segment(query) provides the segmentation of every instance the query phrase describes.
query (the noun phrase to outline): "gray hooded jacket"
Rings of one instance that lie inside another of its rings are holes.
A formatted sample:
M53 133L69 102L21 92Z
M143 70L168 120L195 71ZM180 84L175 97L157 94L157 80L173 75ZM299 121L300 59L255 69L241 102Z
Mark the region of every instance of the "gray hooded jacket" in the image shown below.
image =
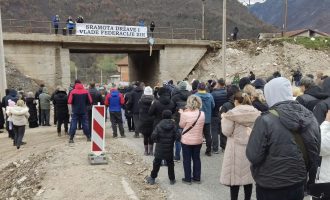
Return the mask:
M316 164L320 149L320 133L318 124L312 112L301 105L297 102L291 100L290 91L290 87L285 86L289 80L282 78L270 83L264 90L275 90L274 94L279 95L275 98L271 98L271 91L265 91L267 102L272 106L269 110L276 110L279 115L278 117L269 112L265 113L257 119L251 134L247 147L246 153L247 157L251 163L251 171L254 179L259 186L271 189L278 189L292 186L300 184L302 185L306 179L307 172L311 166ZM305 165L303 155L295 141L292 132L297 132L302 136L309 159L309 166ZM272 99L270 104L268 99ZM283 93L279 94L281 90Z

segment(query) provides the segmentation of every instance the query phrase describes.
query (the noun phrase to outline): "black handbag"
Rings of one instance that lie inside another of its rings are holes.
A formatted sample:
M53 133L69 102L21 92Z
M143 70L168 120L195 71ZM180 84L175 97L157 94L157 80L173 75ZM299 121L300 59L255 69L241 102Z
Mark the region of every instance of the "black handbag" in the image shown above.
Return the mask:
M182 132L182 135L186 134L188 132L196 125L199 118L201 114L201 111L199 111L199 114L196 120L189 128Z

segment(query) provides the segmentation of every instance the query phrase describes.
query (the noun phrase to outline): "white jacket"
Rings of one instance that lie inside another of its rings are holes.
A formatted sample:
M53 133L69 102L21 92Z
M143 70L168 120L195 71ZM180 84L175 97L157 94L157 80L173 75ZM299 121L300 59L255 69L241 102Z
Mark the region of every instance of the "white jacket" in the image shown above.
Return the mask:
M330 122L326 121L324 121L321 125L320 127L321 131L321 147L320 156L322 156L322 163L320 168L320 172L319 179L318 183L323 183L330 182Z
M13 107L7 107L6 113L11 119L11 120L15 126L24 126L28 123L29 113L29 109L26 107L22 107L17 106Z

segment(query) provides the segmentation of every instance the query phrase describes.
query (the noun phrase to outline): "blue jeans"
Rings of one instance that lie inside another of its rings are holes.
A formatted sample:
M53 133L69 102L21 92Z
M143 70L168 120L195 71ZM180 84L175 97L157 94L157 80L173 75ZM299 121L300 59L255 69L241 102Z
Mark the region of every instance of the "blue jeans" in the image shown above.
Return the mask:
M200 152L202 145L203 144L197 145L187 145L182 143L183 164L184 169L185 179L187 181L191 181L191 179L193 179L197 181L200 181L201 175L201 167ZM191 159L193 162L193 173L191 173ZM193 174L193 177L190 176Z
M181 156L180 157L181 151L181 141L180 140L176 140L175 143L175 151L174 160L180 160Z
M69 132L71 141L74 137L76 132L77 127L77 123L79 119L80 120L82 124L84 134L85 134L87 138L89 138L91 137L90 132L90 128L89 126L87 113L81 114L77 114L73 113L72 115Z

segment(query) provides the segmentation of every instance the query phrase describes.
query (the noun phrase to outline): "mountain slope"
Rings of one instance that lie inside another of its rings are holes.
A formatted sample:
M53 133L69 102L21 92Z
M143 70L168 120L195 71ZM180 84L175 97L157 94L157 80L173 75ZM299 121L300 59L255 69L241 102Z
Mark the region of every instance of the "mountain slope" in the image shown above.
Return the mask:
M86 22L112 24L127 24L131 25L137 24L138 19L144 19L148 25L152 20L156 22L156 27L163 27L192 28L201 29L202 25L201 21L202 1L200 0L114 0L86 0L82 1L78 0L0 0L3 19L26 19L49 20L52 15L59 14L63 22L70 15L75 18L79 15L84 16ZM240 36L243 38L254 38L262 31L269 31L274 28L265 24L249 13L248 9L236 0L228 1L228 33L236 26L240 29ZM222 13L222 1L216 0L207 0L205 8L205 27L208 33L208 39L218 39L221 37ZM4 24L4 31L6 27ZM190 31L184 30L188 33Z
M318 29L318 30L330 33L330 0L288 0L288 30L294 30L306 28ZM260 19L270 24L274 25L278 27L282 27L283 22L284 4L284 0L268 0L263 3L257 3L251 6L251 11Z

